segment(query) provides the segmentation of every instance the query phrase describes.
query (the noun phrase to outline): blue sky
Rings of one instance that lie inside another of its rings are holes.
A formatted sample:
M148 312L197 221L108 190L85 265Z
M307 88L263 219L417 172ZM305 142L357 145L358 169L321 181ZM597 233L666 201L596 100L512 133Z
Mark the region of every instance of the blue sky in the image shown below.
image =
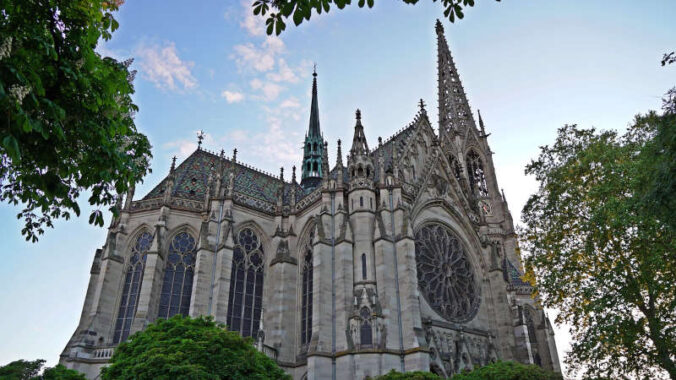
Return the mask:
M183 159L196 148L196 131L206 131L205 147L214 151L238 149L238 159L275 174L282 165L287 173L300 161L302 137L308 124L312 62L318 64L319 102L322 131L329 142L330 161L334 163L336 139L350 140L355 108L361 107L367 140L374 146L378 136L387 137L410 122L417 111L417 101L423 97L436 123L436 40L433 21L443 15L439 4L424 0L414 7L399 1L378 0L372 11L353 7L317 17L298 28L291 27L279 38L266 38L260 21L249 15L248 3L237 0L205 1L127 1L119 12L120 29L99 51L120 59L135 57L134 67L137 71L135 102L141 107L136 119L138 128L149 137L153 147L152 173L137 189L137 198L144 195L167 174L173 154ZM473 111L481 109L488 133L500 186L504 189L516 220L528 195L537 188L534 180L523 175L524 165L538 154L538 146L553 142L557 128L567 123L606 129L624 129L636 113L659 108L662 95L676 83L676 65L660 67L662 53L676 49L676 2L668 0L649 1L505 1L479 0L462 21L444 24L447 38ZM13 360L43 358L52 366L78 323L94 251L104 243L106 230L89 226L85 217L59 222L35 244L25 242L20 235L21 223L15 219L16 209L4 204L0 205L0 236L3 264L0 268L0 340L0 365ZM569 335L560 327L557 336L560 354L568 347Z

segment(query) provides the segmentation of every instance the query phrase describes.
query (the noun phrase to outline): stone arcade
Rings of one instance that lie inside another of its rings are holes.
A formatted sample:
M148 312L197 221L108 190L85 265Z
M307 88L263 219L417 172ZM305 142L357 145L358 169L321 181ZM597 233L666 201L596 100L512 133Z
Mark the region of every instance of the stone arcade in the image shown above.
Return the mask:
M533 363L560 372L552 328L537 300L531 298L531 286L521 280L522 271L512 219L504 194L500 193L483 122L479 114L477 128L441 27L437 21L439 122L437 135L422 103L412 123L370 149L360 113L357 109L352 143L344 163L339 140L334 168L329 168L328 147L320 131L316 72L313 79L311 111L299 184L294 166L290 181L266 174L236 160L236 149L231 158L199 148L177 167L173 163L168 176L143 198L133 201L133 189L120 204L120 216L112 222L105 245L96 251L80 323L61 355L60 362L95 379L119 342L156 320L180 313L189 316L211 315L242 335L254 337L258 348L277 361L295 379L362 379L395 369L400 371L425 370L445 376L499 359Z

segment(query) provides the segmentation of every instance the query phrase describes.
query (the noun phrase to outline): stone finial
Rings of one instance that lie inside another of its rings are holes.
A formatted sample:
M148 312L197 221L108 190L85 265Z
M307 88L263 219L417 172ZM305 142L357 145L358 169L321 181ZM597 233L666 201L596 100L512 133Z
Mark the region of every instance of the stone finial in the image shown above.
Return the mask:
M292 168L292 183L296 183L296 167L295 164Z
M425 112L426 112L425 105L425 104L422 98L421 98L419 102L420 111Z
M438 34L442 34L443 36L444 30L443 25L439 19L437 19L436 22L435 29L437 33Z
M280 167L280 177L279 175L280 181L282 181L283 183L284 179L284 168L282 167Z
M170 173L173 173L175 170L175 166L177 158L175 155L172 158L172 163L170 169Z
M361 120L361 113L360 109L357 109L355 113L356 114L356 118L357 120Z
M378 139L378 143L379 147L382 147L382 137L379 136Z
M237 159L237 148L234 148L233 151L232 162L235 163L236 163Z
M220 154L220 158L223 159L224 157L224 149L221 149Z

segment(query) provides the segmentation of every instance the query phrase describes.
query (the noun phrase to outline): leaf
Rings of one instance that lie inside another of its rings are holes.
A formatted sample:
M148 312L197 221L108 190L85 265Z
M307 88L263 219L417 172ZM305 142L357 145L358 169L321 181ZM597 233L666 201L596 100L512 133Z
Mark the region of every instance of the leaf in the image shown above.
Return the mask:
M15 161L20 161L21 157L18 142L15 137L11 135L7 135L3 140L3 146L5 150L11 159Z

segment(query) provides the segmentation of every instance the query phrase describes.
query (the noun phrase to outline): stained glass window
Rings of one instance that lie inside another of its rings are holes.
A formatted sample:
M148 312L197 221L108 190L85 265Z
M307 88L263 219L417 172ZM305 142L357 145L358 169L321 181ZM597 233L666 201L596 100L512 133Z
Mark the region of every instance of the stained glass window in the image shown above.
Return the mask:
M243 336L255 336L259 328L262 306L264 259L264 254L260 239L251 228L244 228L237 235L236 244L233 251L233 256L228 307L227 324L230 330L239 332Z
M480 197L484 197L488 196L488 192L487 187L484 167L483 163L480 157L476 152L472 150L467 156L467 163L468 177L470 182L470 186L473 191Z
M445 319L455 322L464 322L473 318L478 310L480 302L480 290L475 280L474 273L462 243L458 237L448 228L440 224L434 223L423 226L415 235L415 249L418 283L423 295L431 307Z
M361 346L369 346L373 344L372 328L370 318L370 310L366 307L362 307L360 311L361 322L360 333L360 342Z
M172 240L169 248L160 299L160 303L158 317L163 318L168 318L177 314L188 315L193 282L194 272L196 257L196 245L195 240L188 232L181 232L175 236Z
M307 345L310 341L312 333L313 291L313 267L312 242L314 236L314 232L312 229L309 235L305 242L301 252L304 251L304 255L302 267L302 280L301 325L301 337L302 351L307 351Z
M146 254L152 243L153 237L149 232L144 232L139 235L131 249L128 265L124 281L123 289L119 307L118 314L115 326L113 342L118 343L124 341L128 337L136 310L143 277L144 268L146 260Z

